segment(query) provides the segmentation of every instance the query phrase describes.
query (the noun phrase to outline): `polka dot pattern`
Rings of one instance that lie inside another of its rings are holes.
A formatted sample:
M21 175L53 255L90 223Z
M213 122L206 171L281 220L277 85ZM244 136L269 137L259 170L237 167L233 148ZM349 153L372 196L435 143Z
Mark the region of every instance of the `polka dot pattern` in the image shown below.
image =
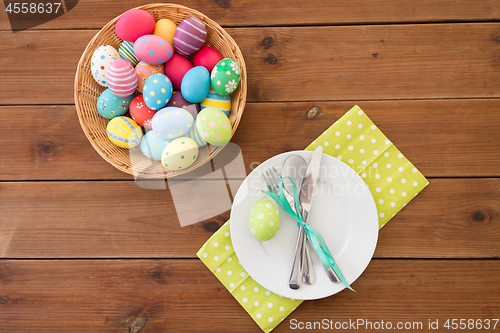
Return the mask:
M427 180L396 148L371 121L359 107L355 106L336 122L310 145L305 150L314 150L317 146L322 145L325 153L345 162L359 174L368 186L375 200L378 211L380 228L384 225L428 184ZM281 297L267 290L255 282L244 270L234 253L229 232L229 220L212 236L198 252L198 256L204 263L217 277L255 321L265 333L269 332L288 316L302 301ZM220 258L217 262L212 258L216 255ZM218 248L212 245L218 241ZM232 272L231 276L226 275L228 271ZM230 250L225 250L228 244Z
M305 150L314 150L318 145L323 145L324 153L331 155L344 162L356 171L367 184L375 200L379 215L379 226L382 227L386 223L427 185L428 181L377 127L359 107L355 106L319 137ZM325 142L330 143L325 146Z
M275 294L264 288L252 279L240 264L233 249L230 234L229 222L226 222L204 245L197 253L198 256L223 284L226 289L230 292L261 328L264 332L269 332L275 327L295 309L301 304L302 300L292 300ZM213 258L217 256L217 261Z

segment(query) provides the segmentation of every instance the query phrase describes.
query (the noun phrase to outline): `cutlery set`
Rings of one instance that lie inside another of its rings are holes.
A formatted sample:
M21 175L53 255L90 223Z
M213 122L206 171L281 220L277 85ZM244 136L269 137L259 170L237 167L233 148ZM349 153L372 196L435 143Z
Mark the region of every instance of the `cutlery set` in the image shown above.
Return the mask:
M282 183L284 196L294 211L302 217L304 224L308 224L311 209L323 153L323 149L320 145L314 152L308 165L301 156L296 155L292 155L287 158L283 164L281 176L274 167L265 171L263 176L269 190L274 193L278 194L280 180ZM300 224L289 280L289 287L294 290L299 289L303 282L310 285L316 281L315 273L310 254L309 247L313 248L311 241L307 234L304 226ZM342 282L333 269L327 266L322 262L324 268L327 275L332 282L337 283ZM294 201L294 183L299 190L298 203Z

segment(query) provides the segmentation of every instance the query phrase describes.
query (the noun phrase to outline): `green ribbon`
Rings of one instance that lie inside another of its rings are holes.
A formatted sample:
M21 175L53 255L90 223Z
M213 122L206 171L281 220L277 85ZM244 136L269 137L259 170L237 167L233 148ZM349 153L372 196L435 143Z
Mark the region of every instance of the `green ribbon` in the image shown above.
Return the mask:
M262 191L264 193L274 199L278 205L282 207L293 219L297 221L298 227L303 226L307 235L309 238L317 254L326 268L332 268L344 285L344 286L353 291L355 291L350 286L344 277L329 250L320 233L315 230L303 221L302 215L300 213L300 208L299 193L296 186L290 177L286 177L291 181L293 188L293 194L296 211L293 210L285 196L283 190L283 180L286 178L281 178L279 184L279 189L278 194L272 192Z

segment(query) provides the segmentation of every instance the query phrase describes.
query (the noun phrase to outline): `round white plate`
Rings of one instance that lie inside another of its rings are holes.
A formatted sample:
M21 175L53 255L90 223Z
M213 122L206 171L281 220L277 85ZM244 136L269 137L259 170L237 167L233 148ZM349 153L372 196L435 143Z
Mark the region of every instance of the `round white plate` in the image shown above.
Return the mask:
M298 233L297 223L280 207L280 228L275 237L268 241L260 241L253 237L248 227L248 216L253 205L258 201L269 197L260 191L269 191L262 175L269 167L275 167L281 174L281 167L287 157L294 154L302 156L308 163L312 155L312 151L294 151L281 154L271 158L258 166L244 181L235 196L231 213L230 229L234 250L242 265L254 280L265 288L281 296L290 298L307 300L323 298L334 294L346 288L342 283L333 283L328 279L321 262L314 251L310 251L316 275L316 282L311 285L304 284L297 290L290 289L288 283L291 265ZM350 167L333 157L323 154L317 185L310 214L310 226L319 231L347 281L351 284L359 277L368 265L374 253L378 236L378 219L376 205L367 185Z

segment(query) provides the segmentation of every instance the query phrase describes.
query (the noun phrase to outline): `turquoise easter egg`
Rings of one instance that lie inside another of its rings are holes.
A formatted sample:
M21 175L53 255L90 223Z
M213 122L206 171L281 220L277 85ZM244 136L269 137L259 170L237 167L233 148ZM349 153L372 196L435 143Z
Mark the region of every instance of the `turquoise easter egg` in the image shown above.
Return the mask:
M134 93L126 97L121 97L117 96L108 88L100 95L97 101L97 110L99 114L103 117L107 119L111 119L118 116L121 116L128 112L131 100L134 98Z
M267 199L262 199L257 202L252 208L249 215L248 224L249 229L252 235L259 240L264 241L270 240L274 237L280 226L280 219L279 212L275 204L271 200Z
M198 66L189 70L184 76L181 83L181 91L182 95L188 102L193 103L198 103L202 101L206 98L209 93L210 87L210 74L206 68L202 66Z
M163 138L153 131L149 131L149 132L145 134L141 142L140 146L141 150L145 156L151 159L159 161L161 160L162 153L165 148L171 141L171 140Z
M182 136L186 136L190 132L194 125L194 119L190 112L184 109L176 107L167 107L158 111L154 116L152 120L152 127L153 131L163 137L171 140Z
M146 106L152 110L159 110L166 106L172 95L173 91L172 83L166 75L162 74L153 74L145 81L143 89L143 93L144 99Z

